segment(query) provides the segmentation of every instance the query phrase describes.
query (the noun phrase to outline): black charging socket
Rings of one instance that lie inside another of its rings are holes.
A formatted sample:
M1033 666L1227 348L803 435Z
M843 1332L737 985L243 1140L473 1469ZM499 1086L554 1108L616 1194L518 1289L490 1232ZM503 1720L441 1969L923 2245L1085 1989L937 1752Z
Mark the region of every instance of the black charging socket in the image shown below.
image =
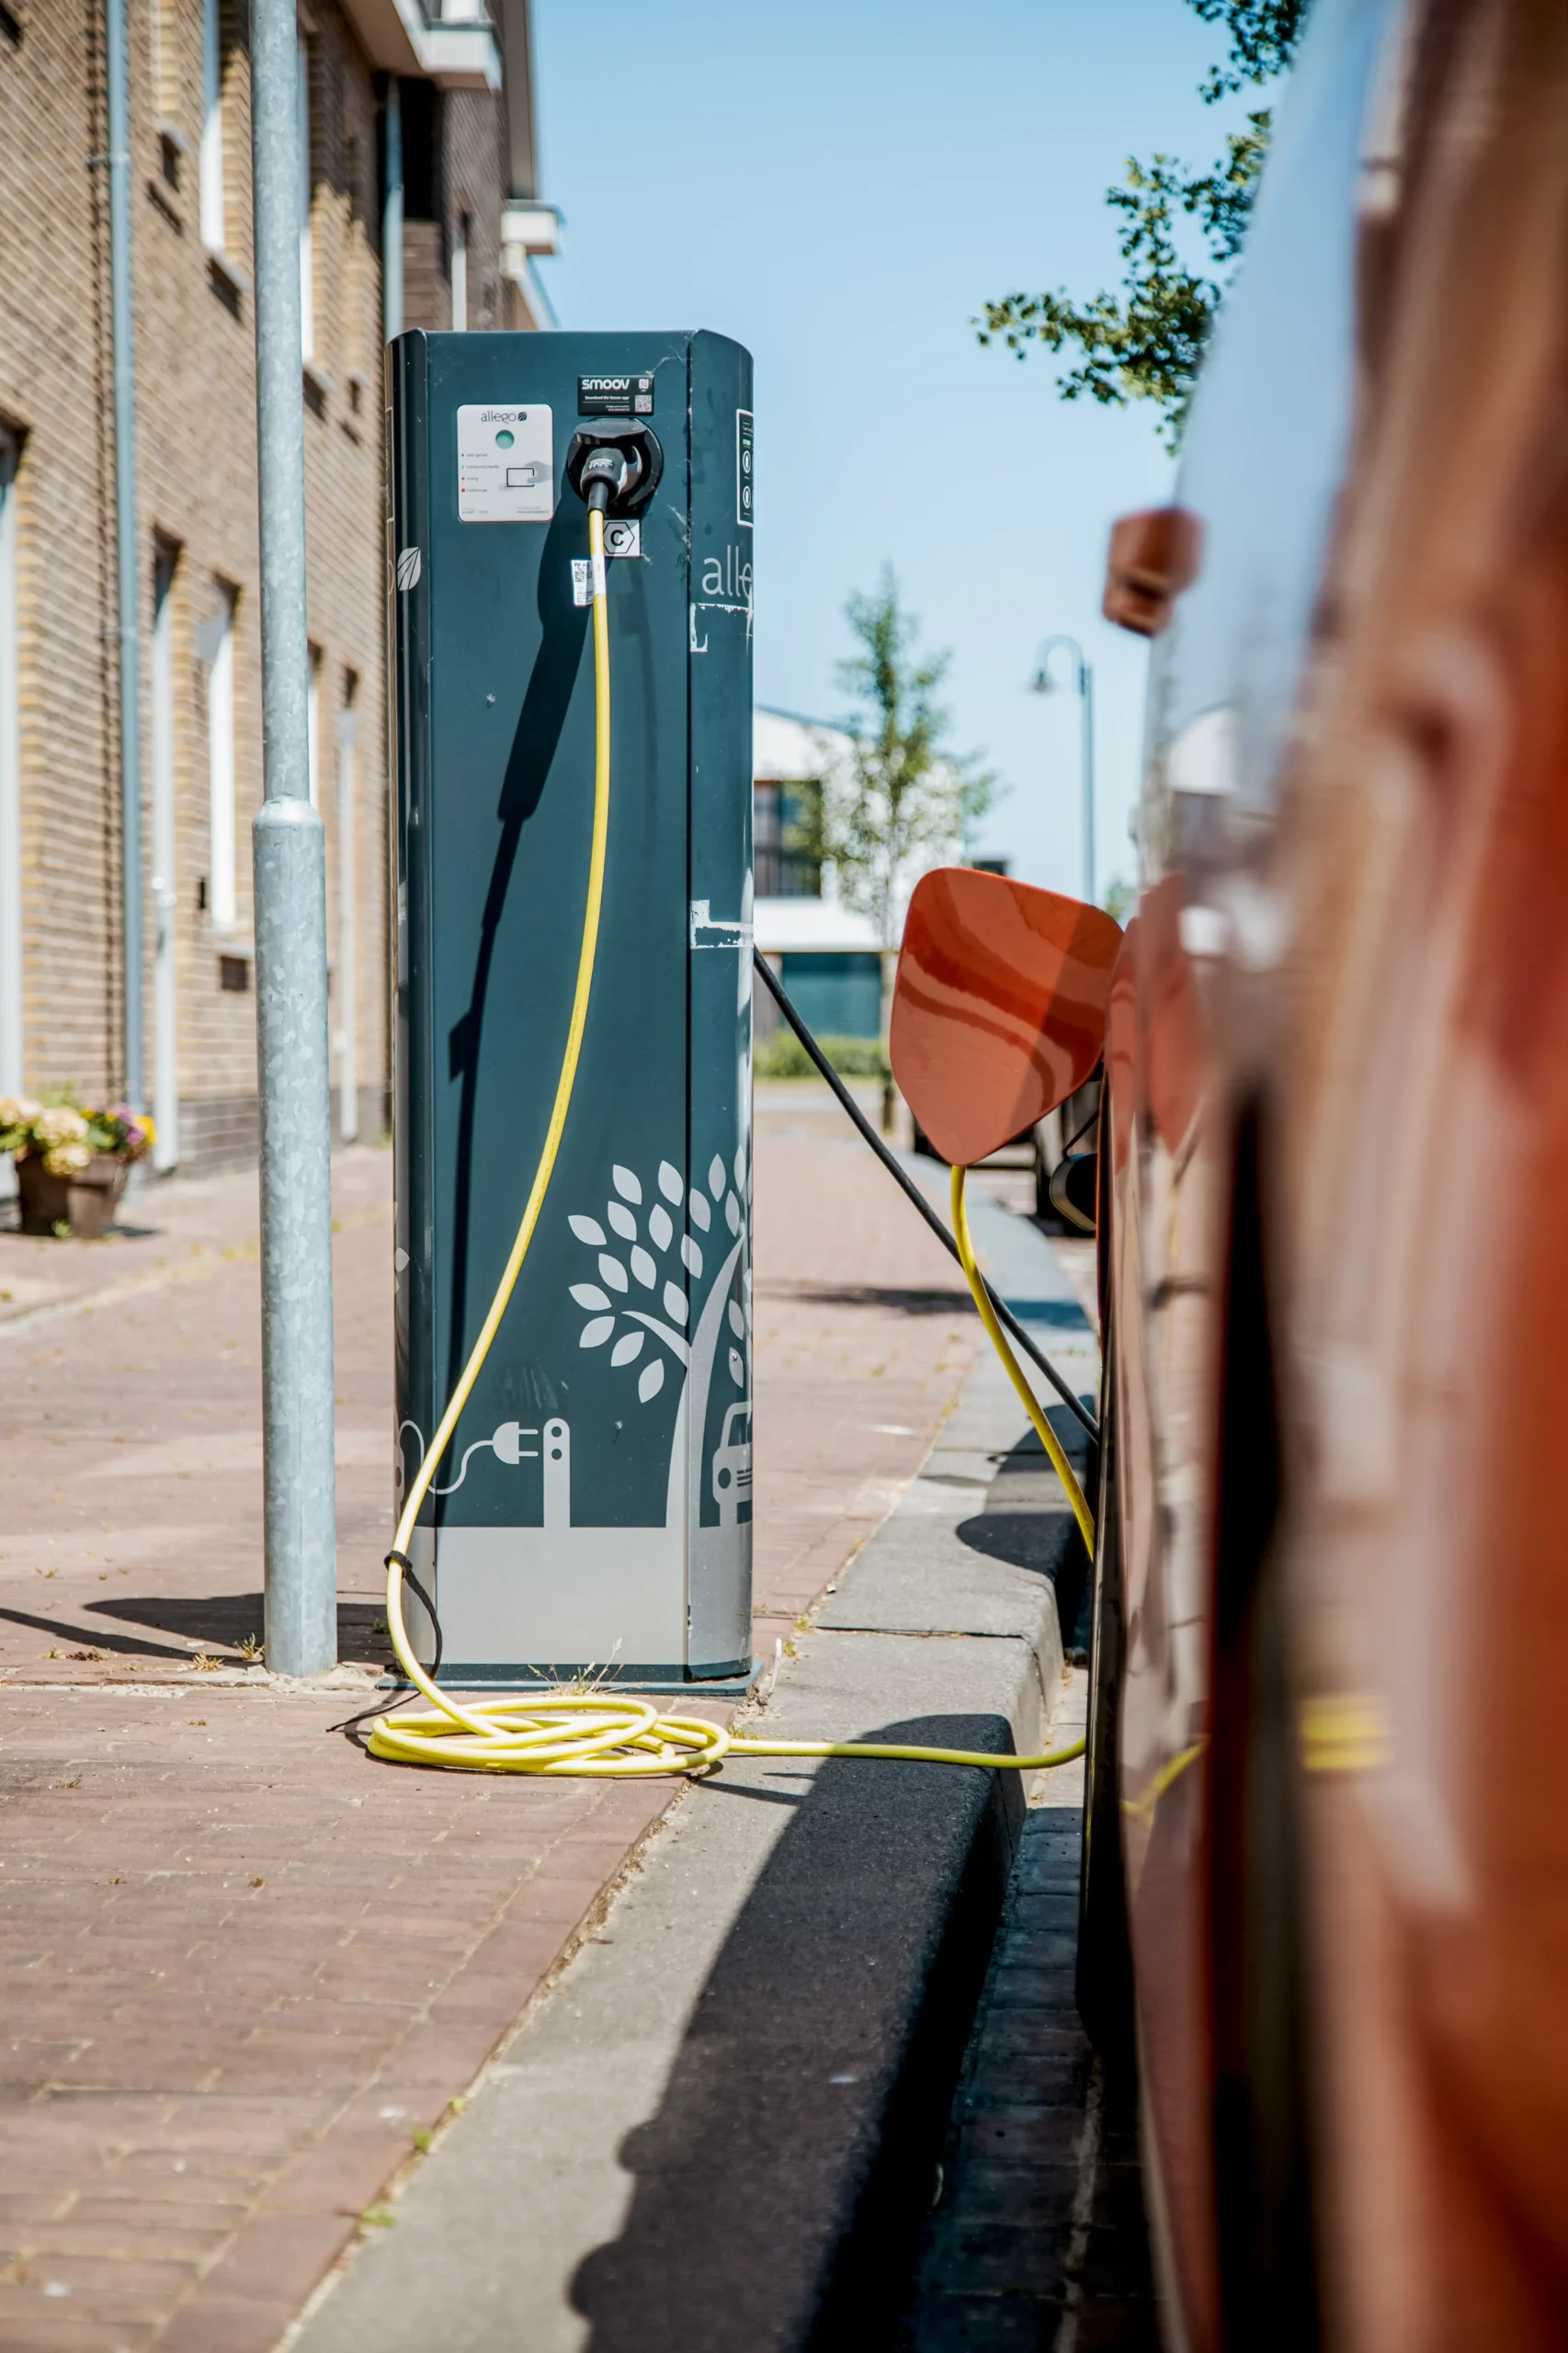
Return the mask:
M570 487L586 503L591 490L599 489L601 510L611 516L637 516L645 508L661 478L664 466L663 449L652 426L640 421L608 420L577 427L569 445L565 463L565 475ZM596 453L613 452L626 460L619 483L611 480L609 468L594 469L585 482L583 472Z

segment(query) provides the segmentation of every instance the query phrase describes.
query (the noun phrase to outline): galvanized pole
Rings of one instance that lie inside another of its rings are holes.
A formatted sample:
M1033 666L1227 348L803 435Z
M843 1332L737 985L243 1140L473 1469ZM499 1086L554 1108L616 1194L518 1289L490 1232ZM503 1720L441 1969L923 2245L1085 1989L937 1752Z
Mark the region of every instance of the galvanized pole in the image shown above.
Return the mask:
M396 75L388 76L384 114L384 183L382 225L383 342L390 342L403 332L403 258L404 193L400 84Z
M296 0L251 0L251 53L265 800L253 830L261 1154L261 1239L267 1662L271 1671L301 1677L328 1669L336 1657L330 1135L324 833L309 794L308 686Z
M143 1102L142 879L140 710L140 588L138 559L129 109L126 0L106 0L106 34L108 166L109 193L112 368L116 483L122 893L122 1086L125 1101L139 1110Z

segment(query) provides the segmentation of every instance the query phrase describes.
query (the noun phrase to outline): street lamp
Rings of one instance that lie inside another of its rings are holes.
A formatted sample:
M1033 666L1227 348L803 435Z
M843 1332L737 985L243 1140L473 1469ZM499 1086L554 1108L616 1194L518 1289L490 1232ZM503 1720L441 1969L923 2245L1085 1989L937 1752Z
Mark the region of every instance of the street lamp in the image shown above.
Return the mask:
M1073 673L1070 684L1081 700L1080 770L1082 815L1083 895L1086 903L1095 905L1095 792L1093 710L1093 672L1077 640L1061 632L1045 639L1039 650L1030 689L1042 695L1062 690L1050 670L1052 658L1059 649L1065 649L1071 657Z

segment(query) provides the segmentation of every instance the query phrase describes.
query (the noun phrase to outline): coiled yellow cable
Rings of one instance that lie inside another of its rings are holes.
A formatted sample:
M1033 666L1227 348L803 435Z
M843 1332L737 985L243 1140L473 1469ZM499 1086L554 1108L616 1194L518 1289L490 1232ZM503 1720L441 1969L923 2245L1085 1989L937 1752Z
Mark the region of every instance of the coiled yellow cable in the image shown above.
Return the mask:
M1031 1756L900 1745L769 1741L738 1738L699 1717L660 1713L644 1699L607 1688L485 1700L466 1707L435 1683L412 1651L403 1610L403 1569L418 1515L508 1305L534 1234L558 1156L580 1060L601 920L609 814L611 719L607 592L602 514L591 508L588 516L595 668L596 748L593 828L582 944L566 1044L546 1137L518 1230L499 1285L456 1388L409 1488L387 1562L387 1620L393 1649L407 1679L433 1704L430 1711L403 1711L377 1720L366 1744L369 1754L384 1761L479 1771L597 1778L628 1778L710 1771L728 1755L887 1759L1032 1771L1068 1762L1084 1753L1083 1740ZM997 1324L974 1265L962 1210L962 1169L954 1168L955 1224L962 1262L987 1329L1065 1486L1092 1552L1093 1528L1081 1491Z

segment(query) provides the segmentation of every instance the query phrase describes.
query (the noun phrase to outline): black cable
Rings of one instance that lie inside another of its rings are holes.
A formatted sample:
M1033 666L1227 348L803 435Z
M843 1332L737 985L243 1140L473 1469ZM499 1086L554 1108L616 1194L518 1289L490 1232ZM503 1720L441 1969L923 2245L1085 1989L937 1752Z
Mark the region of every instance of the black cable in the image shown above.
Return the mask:
M394 1551L384 1556L388 1566L394 1558L400 1563L403 1579L426 1611L434 1632L435 1655L427 1671L433 1681L438 1676L443 1648L442 1631L431 1599L417 1578L407 1554ZM411 1687L406 1684L395 1689L374 1706L326 1729L330 1732L347 1732L352 1736L359 1725L382 1714L402 1703Z
M437 1677L442 1659L444 1644L442 1631L433 1601L418 1580L411 1564L403 1558L403 1579L426 1612L433 1631L435 1648L434 1655L427 1671L432 1680Z
M793 1005L781 982L753 942L753 963L792 1031L864 1140L955 1261L962 1264L955 1239L858 1107ZM1012 1312L986 1281L985 1289L995 1313L1093 1440L1098 1439L1098 1426L1063 1378L1028 1336Z

